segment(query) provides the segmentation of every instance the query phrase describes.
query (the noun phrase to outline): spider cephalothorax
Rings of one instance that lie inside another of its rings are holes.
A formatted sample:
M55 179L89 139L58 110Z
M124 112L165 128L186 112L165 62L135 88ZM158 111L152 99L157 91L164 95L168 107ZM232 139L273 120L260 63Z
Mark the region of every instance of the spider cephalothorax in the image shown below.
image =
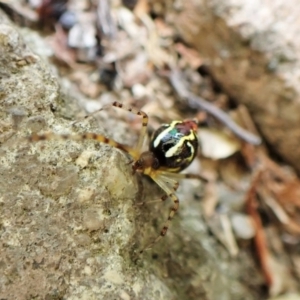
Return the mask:
M149 176L157 183L166 194L160 198L163 201L170 197L174 203L166 222L157 238L140 252L152 247L160 238L166 234L169 224L179 207L179 200L175 193L178 187L180 179L189 178L207 180L199 174L181 174L179 172L185 169L193 161L197 154L198 145L197 134L197 122L193 120L178 121L174 121L169 124L165 124L158 128L153 134L147 151L141 151L147 134L148 117L146 113L132 108L124 108L122 103L114 102L111 106L124 109L142 117L143 119L141 133L136 147L132 148L126 145L121 144L102 135L91 133L87 133L76 135L61 135L52 133L40 134L34 134L29 137L29 141L38 141L56 138L80 140L93 140L104 143L128 153L132 156L133 160L132 168L134 172L138 172Z
M135 161L132 166L134 172L136 171L149 175L151 172L151 170L156 170L160 168L160 164L158 159L155 156L153 152L149 151L144 151L146 152L142 152L138 159L138 160Z

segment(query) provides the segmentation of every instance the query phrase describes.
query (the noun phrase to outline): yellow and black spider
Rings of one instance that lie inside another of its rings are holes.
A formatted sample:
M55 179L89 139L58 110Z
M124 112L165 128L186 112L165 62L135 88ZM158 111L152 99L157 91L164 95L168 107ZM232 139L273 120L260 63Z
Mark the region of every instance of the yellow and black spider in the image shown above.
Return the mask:
M150 176L161 188L166 194L159 199L164 202L167 198L171 198L174 203L167 220L162 229L158 237L140 252L141 253L145 250L150 248L164 236L165 236L171 221L179 207L179 200L175 193L179 185L179 179L197 179L207 181L202 175L192 174L184 174L178 173L191 164L197 154L198 145L197 132L197 122L194 120L174 121L169 124L164 124L155 131L151 138L148 151L142 151L147 133L148 116L145 112L128 107L126 109L120 102L114 102L111 106L126 110L142 117L142 127L137 146L133 148L117 142L102 135L94 133L86 133L74 135L62 135L53 133L39 134L33 134L27 138L30 142L34 142L53 139L92 140L107 144L130 154L133 159L132 168L134 173L137 172Z

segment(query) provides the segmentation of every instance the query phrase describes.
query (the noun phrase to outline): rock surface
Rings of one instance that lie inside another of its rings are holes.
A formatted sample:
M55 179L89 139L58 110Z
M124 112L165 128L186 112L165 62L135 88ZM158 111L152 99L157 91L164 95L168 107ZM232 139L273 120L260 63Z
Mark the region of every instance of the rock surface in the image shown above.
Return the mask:
M61 116L68 109L68 117L75 117L78 107L60 91L58 80L51 72L47 63L29 50L16 29L0 14L0 68L1 72L0 105L0 289L0 299L141 299L145 300L160 299L257 299L260 282L253 262L250 255L243 252L232 261L226 250L209 234L202 218L199 202L194 201L193 196L198 187L185 182L179 192L182 202L182 206L166 237L149 253L145 253L137 262L133 259L137 251L157 234L169 210L162 204L137 207L133 204L141 199L151 199L159 197L160 193L153 184L132 174L127 155L108 146L94 143L56 140L31 144L24 139L29 133L50 130L59 133L93 131L119 140L126 124L108 118L98 127L89 122L74 124L68 119ZM103 133L102 125L111 129ZM157 226L153 226L153 220L157 220Z
M271 146L276 151L299 172L300 168L300 150L299 146L300 134L300 84L300 40L299 36L300 26L299 16L300 8L300 2L296 0L289 1L279 0L275 1L211 0L186 0L177 2L175 6L168 2L165 13L168 20L176 26L182 38L198 49L201 55L205 58L214 77L221 85L227 93L233 97L238 103L246 104L261 132ZM166 3L159 1L154 1L158 10Z

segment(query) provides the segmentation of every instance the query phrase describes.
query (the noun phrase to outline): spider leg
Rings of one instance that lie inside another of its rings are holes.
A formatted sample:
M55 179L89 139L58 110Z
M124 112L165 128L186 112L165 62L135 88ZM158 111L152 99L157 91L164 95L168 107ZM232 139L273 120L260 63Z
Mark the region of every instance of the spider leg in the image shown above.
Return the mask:
M160 171L159 176L162 179L167 183L172 184L174 185L170 187L175 191L178 189L179 184L178 180L183 179L197 179L201 181L207 182L210 180L204 176L200 174L182 173L172 173L164 171ZM168 197L167 193L159 199L142 202L137 202L139 203L135 204L141 206L149 203L161 202L165 201Z
M179 206L179 200L175 193L174 193L179 185L177 185L176 189L170 187L168 181L164 181L166 180L159 175L161 174L152 177L155 182L166 192L167 197L171 198L173 201L173 207L172 207L167 220L161 230L160 235L149 244L141 250L140 250L139 254L141 254L146 250L151 249L161 238L165 236L169 227L171 221L178 210Z
M105 109L112 107L112 106L118 108L128 111L136 115L141 116L142 116L142 126L139 137L135 152L136 153L140 154L142 152L142 148L144 144L147 137L148 116L145 112L135 109L131 107L126 107L121 103L116 101L111 104L104 105L103 107L97 110L89 115L85 116L84 119L87 119L93 116L99 112ZM135 155L134 158L137 159L139 155ZM77 122L72 123L76 125Z
M168 194L164 194L160 199L153 200L141 202L136 203L136 205L141 206L151 203L163 202L168 199ZM170 188L174 191L178 190L179 182L171 178L166 178L165 180L168 185L170 185L169 188Z
M51 133L37 134L33 134L28 137L27 138L29 142L35 142L49 140L57 139L68 140L82 141L83 140L92 140L106 144L119 149L130 154L130 155L134 157L138 157L138 154L136 150L126 145L124 145L115 141L104 136L99 134L86 132L87 133L77 134L57 134L50 132Z
M183 179L197 179L201 181L208 182L209 180L208 178L201 174L182 173L172 173L165 171L160 171L160 177L163 176L165 176L167 178L173 178L178 180Z
M139 116L142 116L142 126L136 149L140 153L142 152L142 148L144 144L144 143L147 136L148 115L144 112L140 110L135 109L130 107L124 107L122 103L116 102L115 101L112 105L112 106L129 111L130 112Z
M141 202L136 203L136 205L141 206L152 203L163 202L166 200L167 200L168 196L166 193L165 195L164 195L159 199L147 201Z

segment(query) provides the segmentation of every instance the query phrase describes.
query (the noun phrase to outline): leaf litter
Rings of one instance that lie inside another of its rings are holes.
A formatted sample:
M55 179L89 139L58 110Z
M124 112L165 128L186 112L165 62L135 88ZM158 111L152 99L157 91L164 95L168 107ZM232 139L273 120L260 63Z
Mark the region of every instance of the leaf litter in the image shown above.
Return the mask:
M97 110L116 98L123 103L146 111L150 117L149 126L154 130L162 123L176 119L197 118L200 124L199 131L199 140L201 144L197 167L210 179L202 199L202 208L204 217L210 230L233 257L244 249L251 248L265 277L265 282L269 290L270 299L299 299L300 259L299 247L300 243L300 181L292 168L272 156L272 149L268 149L258 133L246 108L241 105L233 104L229 94L225 94L209 74L209 69L200 53L179 40L176 31L164 16L164 6L143 0L136 1L98 0L91 1L59 0L17 0L7 1L1 0L0 7L17 23L31 27L42 32L52 51L52 58L60 73L71 81L76 92L84 95L87 100L82 106L90 113ZM138 131L139 123L136 119L127 117L126 120L134 130Z

